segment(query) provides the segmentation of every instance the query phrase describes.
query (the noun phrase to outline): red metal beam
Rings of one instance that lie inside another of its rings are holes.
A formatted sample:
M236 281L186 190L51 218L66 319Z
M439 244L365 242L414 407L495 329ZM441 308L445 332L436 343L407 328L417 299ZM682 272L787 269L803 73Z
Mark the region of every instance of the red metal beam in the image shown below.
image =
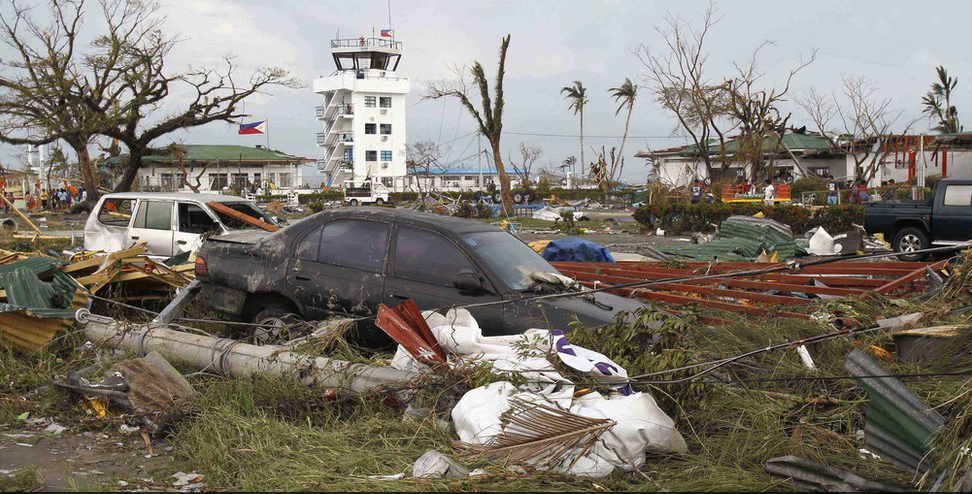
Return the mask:
M766 309L725 302L690 297L661 292L654 292L640 289L618 288L610 291L631 297L683 305L688 304L698 304L704 306L727 311L744 313L752 315L765 316L776 315L787 317L805 319L813 319L809 315L783 311L771 311ZM582 285L594 287L594 283L584 281Z
M928 266L926 266L915 270L902 277L889 282L875 289L874 292L881 294L887 294L903 286L916 280L921 277L926 275ZM944 260L930 266L933 272L942 269L950 261Z

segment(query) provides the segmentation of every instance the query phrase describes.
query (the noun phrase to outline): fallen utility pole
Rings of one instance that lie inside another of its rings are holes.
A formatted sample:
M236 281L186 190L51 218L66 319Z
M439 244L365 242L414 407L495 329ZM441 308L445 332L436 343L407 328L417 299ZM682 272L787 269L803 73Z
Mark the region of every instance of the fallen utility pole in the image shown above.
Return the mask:
M358 393L385 386L406 384L417 377L417 373L387 367L373 366L299 354L280 346L257 346L230 339L198 335L169 329L158 325L132 325L107 317L91 314L86 309L78 310L77 320L83 324L86 336L94 342L137 352L141 355L156 351L168 360L186 362L200 370L224 375L242 377L258 374L295 378L305 385L333 388L341 388Z

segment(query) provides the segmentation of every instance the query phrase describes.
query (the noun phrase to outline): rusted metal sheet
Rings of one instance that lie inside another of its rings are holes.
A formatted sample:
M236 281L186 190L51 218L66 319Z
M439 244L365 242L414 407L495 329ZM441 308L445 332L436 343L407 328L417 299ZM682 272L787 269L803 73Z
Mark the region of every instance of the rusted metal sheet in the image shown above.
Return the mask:
M678 305L695 304L716 309L753 315L810 318L805 314L778 309L774 306L800 306L809 304L814 297L826 298L855 296L871 292L885 294L902 290L924 290L927 286L927 270L938 271L945 267L948 261L933 263L911 262L842 262L804 267L794 266L782 272L752 274L752 272L786 266L781 263L714 262L693 262L623 261L615 263L556 262L552 264L564 274L572 277L585 286L597 288L613 285L625 285L642 282L654 282L644 287L624 287L607 291L629 297ZM709 275L720 275L750 272L731 277L692 280L687 278Z

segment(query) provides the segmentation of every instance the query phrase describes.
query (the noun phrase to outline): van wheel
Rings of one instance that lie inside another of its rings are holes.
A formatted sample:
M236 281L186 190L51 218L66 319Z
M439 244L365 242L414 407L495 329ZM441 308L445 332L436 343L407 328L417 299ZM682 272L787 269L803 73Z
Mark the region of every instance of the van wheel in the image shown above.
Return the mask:
M904 252L912 252L927 249L929 244L928 236L922 229L911 227L901 229L894 237L893 246L895 252L903 253ZM899 259L910 262L921 261L927 257L927 253L920 253L916 254L898 256Z
M383 205L385 201L381 198L377 198L376 200L376 204L379 205Z
M278 345L286 343L306 333L307 325L299 316L285 309L273 307L263 309L253 318L252 322L259 325L254 328L251 340L254 345Z
M351 199L349 202L349 204L353 207L358 206L359 202L357 199Z

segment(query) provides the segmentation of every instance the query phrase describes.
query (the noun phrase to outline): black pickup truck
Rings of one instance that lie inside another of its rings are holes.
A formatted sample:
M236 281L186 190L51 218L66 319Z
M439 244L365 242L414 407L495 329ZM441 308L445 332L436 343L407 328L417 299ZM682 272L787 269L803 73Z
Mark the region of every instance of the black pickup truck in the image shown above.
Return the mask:
M957 245L972 239L972 179L943 179L937 183L931 198L924 201L899 201L878 202L866 205L864 212L864 229L871 234L881 233L892 245L895 252L912 252L928 248L933 245L942 246ZM925 258L926 254L920 253L899 257L906 261L919 261Z
M646 306L633 300L605 293L582 294L541 300L531 300L537 293L560 293L574 289L543 273L560 273L524 243L499 228L476 221L394 209L362 207L321 212L273 233L252 231L234 235L223 235L207 239L197 252L196 276L202 283L201 301L210 309L229 317L259 323L258 333L280 340L272 328L292 326L285 319L321 320L340 313L352 316L374 316L380 303L392 306L411 298L422 310L493 302L497 304L469 309L487 336L518 334L530 328L566 329L574 319L589 327L610 323L619 313L636 311ZM381 346L388 341L372 324L359 324L355 341L370 346Z

